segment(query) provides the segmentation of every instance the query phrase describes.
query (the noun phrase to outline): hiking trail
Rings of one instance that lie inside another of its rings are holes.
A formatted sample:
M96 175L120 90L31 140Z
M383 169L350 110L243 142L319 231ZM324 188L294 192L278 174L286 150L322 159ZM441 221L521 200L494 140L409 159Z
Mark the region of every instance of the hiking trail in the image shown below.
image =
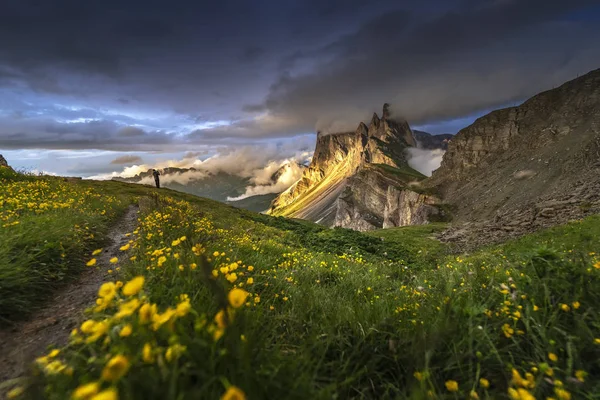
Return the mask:
M132 232L136 228L138 205L131 205L123 216L115 224L110 230L107 235L109 243L97 257L97 263L95 267L87 267L74 282L69 283L60 289L47 301L46 305L32 314L27 320L18 322L14 325L0 331L0 384L4 381L20 377L26 374L32 362L38 357L44 355L47 348L51 345L58 347L64 346L67 342L71 331L81 323L84 317L84 310L94 304L99 286L111 276L107 272L111 265L109 259L119 256L119 248L128 242L129 238L126 234Z

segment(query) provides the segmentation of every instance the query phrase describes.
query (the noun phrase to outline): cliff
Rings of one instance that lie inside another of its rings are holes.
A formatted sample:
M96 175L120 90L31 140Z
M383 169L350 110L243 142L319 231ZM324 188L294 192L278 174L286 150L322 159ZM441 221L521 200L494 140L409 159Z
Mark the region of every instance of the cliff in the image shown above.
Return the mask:
M474 239L486 237L503 239L508 235L516 235L584 216L590 213L600 211L600 70L596 70L554 89L536 95L519 106L498 110L481 117L450 140L440 168L424 184L439 191L446 202L455 204L454 217L457 222L471 222L469 230ZM481 224L475 229L473 223Z
M406 120L391 118L389 106L385 103L381 118L375 113L368 126L361 122L355 131L329 134L318 134L315 151L311 163L297 183L281 194L274 200L269 211L270 214L310 220L329 226L339 226L364 231L378 228L427 222L427 216L437 214L439 209L429 204L436 204L437 200L431 195L420 195L410 189L410 183L426 178L408 166L405 151L407 147L413 147L418 144Z
M5 167L10 168L5 158L0 154L0 167Z

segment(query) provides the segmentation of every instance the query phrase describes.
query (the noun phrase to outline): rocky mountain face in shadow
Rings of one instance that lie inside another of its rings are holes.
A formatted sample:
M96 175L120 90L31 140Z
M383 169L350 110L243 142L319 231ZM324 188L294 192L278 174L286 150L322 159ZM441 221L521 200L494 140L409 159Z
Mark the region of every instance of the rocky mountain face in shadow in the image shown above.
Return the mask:
M0 167L9 167L8 163L4 157L0 154Z
M595 213L600 212L600 70L596 70L556 88L536 95L519 106L494 111L478 119L450 140L440 168L423 185L435 189L443 196L444 201L452 204L456 226L444 235L445 239L463 243L490 242L500 240Z
M355 131L329 134L319 133L311 164L297 183L281 194L274 200L269 211L270 214L310 220L329 226L339 226L363 231L385 227L397 226L427 222L431 216L439 216L442 212L434 195L419 193L418 184L425 176L412 169L408 164L405 150L409 147L415 147L417 142L407 122L390 116L389 105L385 104L381 118L375 113L368 126L361 122Z
M417 147L427 150L431 150L438 149L447 150L449 141L455 136L451 134L441 134L433 135L429 133L417 130L413 130L414 136L417 143Z

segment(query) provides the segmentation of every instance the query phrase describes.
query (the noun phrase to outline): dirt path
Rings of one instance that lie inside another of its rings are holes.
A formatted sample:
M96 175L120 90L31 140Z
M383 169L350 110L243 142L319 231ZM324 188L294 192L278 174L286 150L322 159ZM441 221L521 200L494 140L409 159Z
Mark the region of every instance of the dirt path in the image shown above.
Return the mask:
M126 213L108 233L110 243L97 258L97 267L85 270L77 280L58 291L45 307L32 315L28 320L17 324L9 329L0 331L0 383L6 380L16 378L24 374L33 360L44 353L48 346L52 345L61 346L66 344L71 330L80 324L83 318L83 311L95 302L98 287L110 276L106 273L110 265L109 260L118 255L120 247L129 241L129 237L124 235L133 231L136 227L138 206L130 206Z

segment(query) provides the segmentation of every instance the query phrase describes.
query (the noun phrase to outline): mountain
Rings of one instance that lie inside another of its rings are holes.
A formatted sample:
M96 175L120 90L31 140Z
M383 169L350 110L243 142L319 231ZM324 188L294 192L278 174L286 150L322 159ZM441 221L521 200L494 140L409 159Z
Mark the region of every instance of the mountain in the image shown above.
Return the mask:
M447 150L448 143L454 135L450 134L441 134L433 135L429 133L422 131L417 130L413 130L414 137L417 143L417 147L428 150L433 150L438 149Z
M223 202L226 202L228 197L236 197L241 195L245 192L245 188L251 183L249 178L221 172L214 173L198 170L194 168L176 168L169 167L160 170L161 174L161 185L168 188ZM118 177L112 179L124 182L154 185L154 180L152 176L152 168L133 177L125 178Z
M447 239L465 242L474 241L495 241L582 217L600 210L600 68L559 87L536 95L519 106L494 111L478 119L451 139L441 165L423 185L440 192L445 202L453 204L455 222L470 223L468 228L459 224L448 233Z
M4 157L0 154L0 167L11 168L8 164L8 163Z
M229 199L240 197L245 194L248 187L255 187L266 186L271 190L271 185L275 185L295 168L306 168L303 165L289 162L282 165L270 178L264 185L255 185L249 177L244 177L220 171L215 173L193 168L180 168L170 167L161 169L161 186L198 196L226 203L236 207L258 212L266 211L273 200L282 189L275 193L263 193L253 196L249 196L239 200L233 201ZM151 168L132 177L116 177L112 180L124 182L154 185L154 180Z
M318 133L315 151L310 165L304 172L301 179L274 200L269 210L269 214L310 220L329 226L339 226L364 231L379 228L424 223L428 221L430 216L443 214L436 197L420 190L418 182L426 177L412 169L408 164L405 152L406 148L416 146L417 142L407 122L390 116L389 105L385 103L381 119L374 113L369 126L361 122L355 131L329 134Z

